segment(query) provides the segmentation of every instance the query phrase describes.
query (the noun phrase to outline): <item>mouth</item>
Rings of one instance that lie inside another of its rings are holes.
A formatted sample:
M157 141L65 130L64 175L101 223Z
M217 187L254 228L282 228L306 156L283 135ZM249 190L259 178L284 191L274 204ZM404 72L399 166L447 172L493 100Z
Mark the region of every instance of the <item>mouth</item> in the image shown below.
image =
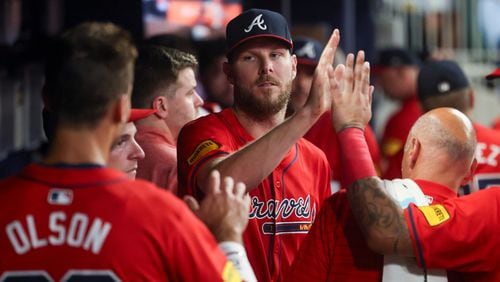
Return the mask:
M137 166L134 167L126 171L128 173L136 173L137 171Z
M267 82L262 82L257 85L259 87L269 87L276 86L278 85L274 82L270 81L265 81Z

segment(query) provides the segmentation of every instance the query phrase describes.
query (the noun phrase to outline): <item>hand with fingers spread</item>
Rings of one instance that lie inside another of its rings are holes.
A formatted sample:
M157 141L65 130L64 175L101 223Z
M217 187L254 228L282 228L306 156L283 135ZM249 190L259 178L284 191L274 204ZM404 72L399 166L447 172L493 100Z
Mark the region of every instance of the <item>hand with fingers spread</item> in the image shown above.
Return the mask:
M331 99L331 80L334 74L333 64L335 53L340 41L340 33L338 29L335 29L332 34L322 53L315 71L308 99L302 110L310 110L311 117L317 118L326 111L330 109Z
M207 192L204 199L199 204L192 196L185 196L184 201L197 216L206 225L216 238L218 242L230 241L242 243L242 235L248 223L248 214L250 202L250 198L245 192L246 188L244 184L240 182L235 184L231 177L225 177L221 184L220 173L215 169L210 175Z
M332 120L334 128L338 132L345 128L352 127L356 127L364 129L371 118L371 104L374 87L370 85L370 68L369 63L365 61L365 56L364 51L359 51L355 61L353 53L347 56L345 65L338 65L335 70L330 82L331 87L332 99L331 105L332 111Z

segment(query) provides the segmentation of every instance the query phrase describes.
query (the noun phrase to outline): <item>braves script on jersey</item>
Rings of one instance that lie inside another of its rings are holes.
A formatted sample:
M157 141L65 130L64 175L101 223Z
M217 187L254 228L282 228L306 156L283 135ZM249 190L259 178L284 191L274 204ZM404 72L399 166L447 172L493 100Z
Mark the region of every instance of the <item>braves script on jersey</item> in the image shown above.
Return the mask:
M243 238L248 256L258 280L263 281L278 280L289 267L301 242L307 233L322 202L330 195L329 178L329 169L327 161L323 153L307 141L302 139L289 149L289 151L282 161L269 176L249 193L251 197L250 221ZM178 150L179 178L179 189L182 194L191 194L198 198L203 197L203 193L196 187L196 176L200 168L209 160L218 157L227 155L237 150L253 140L237 120L231 109L227 109L222 112L201 118L187 125L180 133ZM248 170L253 170L249 163Z
M79 167L30 165L19 175L0 182L0 251L0 282L15 277L21 282L29 277L38 281L64 281L72 279L105 279L109 281L218 281L239 277L221 252L212 236L202 223L196 219L181 201L171 194L143 181L132 181L120 172L95 166Z

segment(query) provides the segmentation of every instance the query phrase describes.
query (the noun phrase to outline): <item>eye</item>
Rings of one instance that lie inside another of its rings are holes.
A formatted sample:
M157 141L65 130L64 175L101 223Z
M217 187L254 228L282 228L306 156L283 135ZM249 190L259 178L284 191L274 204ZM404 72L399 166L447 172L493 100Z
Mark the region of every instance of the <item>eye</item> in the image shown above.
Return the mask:
M127 135L123 136L120 136L115 142L112 146L112 149L115 149L122 146L126 144L127 140L129 140L130 137Z
M276 59L281 57L284 55L280 52L274 52L272 53L271 54L271 58Z
M242 58L243 61L251 61L255 60L255 57L251 55L243 55Z

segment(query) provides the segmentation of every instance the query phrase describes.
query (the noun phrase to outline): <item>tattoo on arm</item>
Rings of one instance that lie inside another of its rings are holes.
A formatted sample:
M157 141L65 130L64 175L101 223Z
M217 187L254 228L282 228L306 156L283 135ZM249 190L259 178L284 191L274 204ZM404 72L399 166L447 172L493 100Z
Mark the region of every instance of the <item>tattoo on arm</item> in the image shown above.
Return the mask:
M383 187L380 179L372 177L356 181L348 190L348 196L352 211L369 245L374 251L385 254L413 255L411 241L402 209L387 195Z

